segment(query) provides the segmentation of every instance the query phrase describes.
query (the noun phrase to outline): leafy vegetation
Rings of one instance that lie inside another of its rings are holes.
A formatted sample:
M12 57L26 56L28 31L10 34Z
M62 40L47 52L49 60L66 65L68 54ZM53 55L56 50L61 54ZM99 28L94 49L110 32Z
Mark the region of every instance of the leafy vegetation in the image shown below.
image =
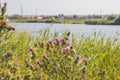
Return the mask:
M120 25L120 15L115 21L116 26L117 25Z
M115 39L109 38L105 39L104 36L98 39L97 35L92 36L94 37L89 36L87 37L83 35L81 36L76 36L67 31L66 31L61 34L54 32L56 33L50 33L49 29L44 30L46 31L40 31L39 36L35 37L32 36L26 32L19 33L12 31L5 31L4 34L0 33L0 80L120 80L120 57L119 59L120 53L120 41L119 39ZM6 25L6 30L9 30ZM3 28L1 28L2 32ZM4 7L6 4L5 2ZM0 26L0 27L4 27L2 26Z
M120 70L119 66L120 66L119 58L120 54L120 41L115 39L115 40L110 38L106 39L102 36L99 40L96 36L92 37L91 36L85 37L84 36L78 37L72 36L71 41L67 35L69 33L65 34L65 33L58 37L58 33L50 34L48 30L45 31L40 33L40 36L34 38L30 35L25 32L19 34L15 32L11 32L4 34L1 38L2 42L0 42L0 62L1 60L0 67L0 75L3 80L22 80L20 79L29 80L64 80L62 79L69 80L84 80L84 78L88 80L92 80L96 79L103 80L109 79L107 80L119 80L120 78L119 74Z

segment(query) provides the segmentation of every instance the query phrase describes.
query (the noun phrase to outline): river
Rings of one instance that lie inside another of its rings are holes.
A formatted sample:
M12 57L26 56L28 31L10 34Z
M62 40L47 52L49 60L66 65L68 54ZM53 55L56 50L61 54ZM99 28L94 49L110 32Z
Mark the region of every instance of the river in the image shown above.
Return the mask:
M16 31L27 31L31 33L36 33L41 30L45 30L46 28L50 28L50 31L53 32L62 32L63 30L67 30L76 35L79 35L77 34L82 35L80 34L89 35L93 35L94 32L96 32L96 34L104 35L108 37L116 37L120 39L120 35L117 34L120 34L120 26L116 25L92 25L78 24L54 24L40 23L11 23L12 26L16 28Z

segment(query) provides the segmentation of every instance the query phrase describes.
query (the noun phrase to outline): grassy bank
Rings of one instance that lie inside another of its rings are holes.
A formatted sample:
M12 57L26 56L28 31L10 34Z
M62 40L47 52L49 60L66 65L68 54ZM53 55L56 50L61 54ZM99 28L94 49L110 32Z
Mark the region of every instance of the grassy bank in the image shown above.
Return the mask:
M79 37L75 37L73 34L71 40L69 40L69 32L64 32L63 34L59 35L59 33L50 34L49 30L44 30L46 31L42 31L38 37L33 37L29 34L27 32L21 33L17 33L12 31L8 33L7 33L0 37L0 78L3 80L120 80L120 74L119 76L120 70L120 57L119 59L120 53L120 40L118 40L111 38L106 39L103 37L99 38L99 39L95 36L91 37L91 36L86 37L83 35Z
M19 23L30 23L34 22L39 23L56 23L69 24L85 24L98 25L114 25L114 20L98 19L65 19L63 20L57 19L53 21L50 19L41 19L43 20L35 19L12 19L12 22Z
M50 19L41 19L43 20L35 19L12 19L12 22L17 23L30 23L34 22L39 23L60 23L65 24L63 23L70 24L84 24L84 20L76 20L78 19L74 20L71 20L67 19L63 20L55 19L57 20L53 21Z

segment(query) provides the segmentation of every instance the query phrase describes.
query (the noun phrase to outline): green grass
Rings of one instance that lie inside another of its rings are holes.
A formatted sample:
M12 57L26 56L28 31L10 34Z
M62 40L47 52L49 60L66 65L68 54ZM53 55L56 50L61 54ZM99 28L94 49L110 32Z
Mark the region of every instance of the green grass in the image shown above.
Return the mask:
M49 19L41 19L43 20L35 19L12 19L12 22L19 23L33 22L44 23L52 23L52 22L51 20ZM84 20L76 20L78 19L74 20L68 19L70 20L67 19L63 20L56 19L55 22L54 20L53 23L60 23L73 24L84 24ZM50 21L50 22L49 22L49 21Z
M65 24L63 23L68 24L85 24L86 21L96 22L97 23L92 25L94 25L98 24L98 25L102 24L105 25L103 24L109 25L110 24L114 24L114 20L98 19L66 19L62 20L58 19L55 19L55 21L51 21L50 19L44 19L40 20L36 19L12 19L12 22L16 22L17 23L22 22L20 23L32 22L45 23L61 23Z
M51 80L82 80L82 78L86 78L88 80L120 80L120 40L115 39L111 38L107 38L107 40L103 35L102 37L98 39L95 34L93 37L89 36L87 37L83 35L81 36L77 36L70 34L72 35L71 40L66 42L71 42L73 48L72 50L68 50L66 53L62 53L61 50L64 47L69 47L64 44L62 45L57 44L59 45L54 46L50 44L48 44L48 40L52 40L52 44L54 42L55 37L59 37L63 38L69 36L68 32L63 32L63 34L59 35L59 33L57 33L51 34L49 30L44 30L46 31L41 31L39 36L38 37L34 37L29 34L26 32L20 33L14 32L10 32L5 34L1 37L0 38L0 76L1 76L3 80L47 80L47 78L51 78ZM47 53L47 58L43 59L41 57L43 53ZM82 58L88 58L88 60L87 64L82 61ZM78 55L82 56L81 57L80 61L76 61L77 54ZM40 43L41 41L45 41L45 45L43 48ZM87 65L87 67L85 70L81 69L82 65ZM57 66L58 70L57 71L53 71L53 66ZM36 64L37 60L41 60L41 64ZM33 52L29 50L30 46L31 47L35 50ZM66 68L70 68L70 70L68 69ZM37 53L38 55L35 54ZM31 57L32 54L32 59Z

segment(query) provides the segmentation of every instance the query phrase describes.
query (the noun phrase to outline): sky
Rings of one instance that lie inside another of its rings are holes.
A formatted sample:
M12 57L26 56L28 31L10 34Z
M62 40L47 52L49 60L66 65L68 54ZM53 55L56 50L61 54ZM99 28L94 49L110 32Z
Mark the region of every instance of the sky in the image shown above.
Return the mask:
M120 12L120 0L0 0L1 3L6 2L8 3L8 9L7 14L10 15L15 14L32 15L56 15L60 14L71 15L77 14L75 15L86 15L90 14L88 15L97 14L119 14Z

